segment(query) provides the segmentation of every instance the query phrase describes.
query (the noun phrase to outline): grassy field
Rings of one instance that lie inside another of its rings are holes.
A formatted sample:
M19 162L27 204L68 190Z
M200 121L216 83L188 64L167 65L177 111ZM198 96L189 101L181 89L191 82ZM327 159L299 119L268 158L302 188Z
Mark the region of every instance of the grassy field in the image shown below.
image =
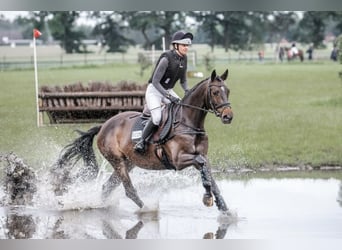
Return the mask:
M342 165L342 82L338 76L342 65L326 61L313 63L245 63L221 63L215 65L218 73L222 73L225 69L229 69L229 78L227 82L231 90L231 101L235 116L232 125L223 125L218 118L209 114L205 124L210 139L209 155L212 165L217 168L223 169L228 167L235 168L247 167L256 168L263 166L286 165L309 165L313 166L332 165ZM56 160L61 149L75 137L74 128L89 129L94 124L82 124L49 126L37 127L36 120L34 77L34 70L1 71L0 94L0 154L8 153L12 151L24 159L32 166L49 166ZM139 76L139 65L122 63L102 66L92 66L76 68L44 69L39 71L39 85L61 85L78 82L101 81L117 82L121 80L131 80L144 84L149 76L147 71L144 77ZM202 80L190 78L190 86ZM198 67L205 75L210 76L202 67ZM181 93L178 84L176 90Z

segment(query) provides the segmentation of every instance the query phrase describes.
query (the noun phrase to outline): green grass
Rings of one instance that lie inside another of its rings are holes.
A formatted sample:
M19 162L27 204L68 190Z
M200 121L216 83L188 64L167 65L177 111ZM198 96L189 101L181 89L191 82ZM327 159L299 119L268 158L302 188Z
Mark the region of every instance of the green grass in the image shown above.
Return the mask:
M205 126L209 136L209 157L213 166L223 169L229 167L237 168L246 167L256 168L267 165L309 165L313 166L330 165L342 165L342 83L338 75L341 65L332 62L306 63L261 64L255 63L215 65L219 74L228 68L229 72L228 84L231 90L230 100L234 111L234 119L232 125L223 125L218 118L209 113ZM33 166L48 166L56 160L62 147L69 143L77 135L73 132L75 128L89 129L93 124L45 126L37 128L36 117L34 78L33 70L14 71L0 72L1 79L0 88L0 153L7 153L13 151ZM78 82L101 81L117 82L121 80L131 80L141 83L145 83L149 76L147 71L144 77L139 76L139 66L134 64L114 64L103 66L91 66L75 68L51 69L44 69L39 71L39 85L61 85ZM191 87L202 79L189 79ZM198 67L206 76L210 75L202 67ZM176 90L180 92L178 84Z

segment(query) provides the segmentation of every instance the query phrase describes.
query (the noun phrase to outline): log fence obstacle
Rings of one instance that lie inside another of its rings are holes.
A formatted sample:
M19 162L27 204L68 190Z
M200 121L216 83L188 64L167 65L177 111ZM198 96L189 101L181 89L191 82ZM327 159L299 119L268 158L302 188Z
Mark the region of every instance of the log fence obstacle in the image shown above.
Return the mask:
M41 123L43 123L43 112L48 116L50 124L73 123L100 123L121 112L128 111L136 111L140 112L143 110L145 102L145 93L146 85L138 85L134 83L122 82L117 85L112 85L108 83L92 83L85 87L80 83L61 87L53 87L42 86L38 95L39 101L39 114Z

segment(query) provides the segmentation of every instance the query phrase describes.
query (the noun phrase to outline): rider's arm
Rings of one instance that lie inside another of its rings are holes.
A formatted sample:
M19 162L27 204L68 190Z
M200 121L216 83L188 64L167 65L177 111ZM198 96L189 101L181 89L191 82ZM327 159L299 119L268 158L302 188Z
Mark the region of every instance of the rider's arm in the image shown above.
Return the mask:
M168 59L165 57L163 57L159 62L154 72L152 79L152 83L155 88L163 95L168 98L169 94L160 83L161 80L165 73L168 66Z
M185 71L183 76L181 76L180 81L180 83L184 91L186 92L188 91L188 87L186 75L186 71Z
M187 58L185 58L185 66L184 64L185 68L184 73L180 78L180 83L182 87L186 94L187 90L188 92L187 76Z

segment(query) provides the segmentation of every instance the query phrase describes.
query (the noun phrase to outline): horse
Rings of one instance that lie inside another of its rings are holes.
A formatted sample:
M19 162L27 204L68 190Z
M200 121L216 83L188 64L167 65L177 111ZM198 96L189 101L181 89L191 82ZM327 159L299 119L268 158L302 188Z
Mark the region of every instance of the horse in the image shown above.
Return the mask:
M114 171L102 187L102 196L103 200L107 199L111 192L122 183L127 197L131 199L143 211L144 205L133 185L129 175L130 171L136 166L148 170L163 170L172 169L178 171L193 166L200 172L202 183L205 190L202 201L208 207L213 206L214 198L219 211L223 213L229 213L228 208L212 175L211 168L208 161L208 137L204 127L205 119L208 113L212 113L219 117L223 124L231 124L233 117L233 111L228 100L230 91L225 82L228 76L228 68L220 77L214 69L210 76L198 83L186 93L178 103L171 103L164 106L163 119L167 116L171 122L164 124L170 124L166 134L161 125L153 137L149 139L147 151L143 154L134 151L133 129L142 117L144 112L126 111L113 116L102 124L91 128L87 132L79 131L80 136L71 143L63 148L57 163L57 169L72 163L73 167L76 162L82 158L88 167L90 166L96 175L99 169L97 164L93 147L93 139L97 134L97 146L100 152L112 166ZM155 139L164 132L164 139Z
M289 61L291 61L297 58L298 57L302 63L304 60L304 54L303 50L299 49L298 48L298 53L293 55L292 56L291 49L291 48L286 47L284 48L286 52L288 62Z

